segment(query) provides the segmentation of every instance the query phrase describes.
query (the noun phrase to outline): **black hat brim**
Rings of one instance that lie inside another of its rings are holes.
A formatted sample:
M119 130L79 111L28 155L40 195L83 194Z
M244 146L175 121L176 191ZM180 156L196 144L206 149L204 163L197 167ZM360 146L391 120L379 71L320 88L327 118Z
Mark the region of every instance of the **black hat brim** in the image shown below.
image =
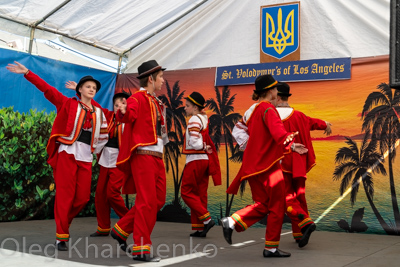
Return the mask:
M185 97L185 99L189 101L193 104L203 109L204 108L206 107L201 105L197 103L196 103L191 99L189 97Z
M150 75L159 71L163 71L167 69L165 68L160 67L162 66L158 66L141 74L136 77L138 79L140 79L150 76Z

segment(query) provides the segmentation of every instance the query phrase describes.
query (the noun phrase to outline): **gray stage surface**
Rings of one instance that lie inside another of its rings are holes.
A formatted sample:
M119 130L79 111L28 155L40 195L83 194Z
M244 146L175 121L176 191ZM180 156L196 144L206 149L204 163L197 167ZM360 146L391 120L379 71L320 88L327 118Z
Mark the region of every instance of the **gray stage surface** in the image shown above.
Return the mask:
M363 266L400 266L400 237L393 236L329 232L316 231L312 234L309 244L300 250L288 230L282 230L280 249L293 253L290 258L263 258L264 238L265 229L257 228L251 228L241 233L233 233L233 245L228 245L223 237L221 226L216 226L211 229L206 238L190 238L191 229L189 224L162 222L157 222L152 237L154 253L163 258L160 263L142 263L135 261L119 249L115 240L110 237L89 237L97 228L96 218L75 218L70 229L71 239L69 243L70 250L66 252L55 251L55 225L54 220L49 220L0 223L0 266L8 267L27 266L69 266L73 267L112 266L228 266L301 266L346 266L350 267ZM127 244L132 244L131 236Z

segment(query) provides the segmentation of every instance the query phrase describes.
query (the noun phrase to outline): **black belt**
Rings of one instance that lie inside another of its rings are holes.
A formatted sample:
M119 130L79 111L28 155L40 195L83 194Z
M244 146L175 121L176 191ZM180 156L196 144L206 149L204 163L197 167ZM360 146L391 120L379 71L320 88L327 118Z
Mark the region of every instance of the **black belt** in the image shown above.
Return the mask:
M90 145L91 145L91 140L92 132L84 130L82 130L79 137L78 137L77 141Z
M108 140L108 141L105 146L107 147L114 148L119 148L118 139L119 138L115 137L113 138Z

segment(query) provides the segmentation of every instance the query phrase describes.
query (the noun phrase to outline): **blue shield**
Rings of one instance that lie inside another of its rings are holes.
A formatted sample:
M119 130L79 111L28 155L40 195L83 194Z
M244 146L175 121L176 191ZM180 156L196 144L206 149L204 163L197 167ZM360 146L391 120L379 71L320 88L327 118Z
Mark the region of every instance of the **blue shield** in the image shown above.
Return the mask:
M299 46L299 3L283 5L262 8L261 13L261 49L264 53L277 59L281 59L296 51Z

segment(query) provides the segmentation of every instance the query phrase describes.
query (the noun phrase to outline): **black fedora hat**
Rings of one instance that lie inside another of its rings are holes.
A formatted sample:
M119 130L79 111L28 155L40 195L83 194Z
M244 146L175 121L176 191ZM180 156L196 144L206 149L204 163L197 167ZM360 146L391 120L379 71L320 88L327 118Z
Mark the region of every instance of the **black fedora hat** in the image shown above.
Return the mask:
M253 91L256 93L260 93L273 88L277 86L278 82L278 81L275 80L272 75L266 74L268 75L261 75L257 77L255 81L255 85L256 89Z
M160 70L164 71L165 69L166 68L162 68L155 60L149 60L149 61L142 63L138 68L138 74L140 74L136 77L139 79L144 78Z
M277 87L278 91L278 95L281 96L291 96L292 94L290 92L290 87L287 83L283 82L279 82Z
M96 83L96 92L98 92L99 91L101 87L101 83L97 80L95 79L91 76L85 76L81 78L76 87L76 92L79 96L81 95L79 91L79 89L84 83L88 81L92 81Z
M195 105L203 109L204 107L205 109L205 100L203 96L200 93L196 92L192 92L189 96L184 99L186 99L193 103Z
M125 92L120 92L115 94L114 95L112 101L113 99L113 104L115 100L115 99L119 98L123 98L127 99L132 95Z

